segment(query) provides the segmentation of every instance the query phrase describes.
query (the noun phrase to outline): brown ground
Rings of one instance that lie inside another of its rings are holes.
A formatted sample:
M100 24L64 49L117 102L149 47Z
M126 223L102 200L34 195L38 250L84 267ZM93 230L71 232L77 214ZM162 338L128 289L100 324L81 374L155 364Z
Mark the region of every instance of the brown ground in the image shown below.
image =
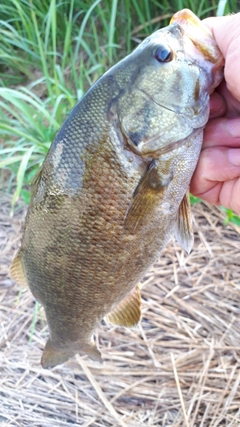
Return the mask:
M196 233L194 249L188 257L175 243L169 244L159 260L145 278L146 284L142 290L143 304L143 317L141 325L133 331L104 324L98 329L97 340L105 361L102 365L77 356L64 365L48 371L41 368L40 357L47 335L47 329L42 310L37 310L30 292L13 283L7 276L10 262L19 243L21 224L24 213L20 209L12 220L9 216L9 200L2 197L0 209L0 249L1 253L0 288L0 426L54 427L63 426L89 426L100 427L117 426L134 427L141 426L232 427L240 425L240 257L239 227L223 225L223 217L220 211L201 204L194 207ZM34 331L33 316L37 316L37 323Z

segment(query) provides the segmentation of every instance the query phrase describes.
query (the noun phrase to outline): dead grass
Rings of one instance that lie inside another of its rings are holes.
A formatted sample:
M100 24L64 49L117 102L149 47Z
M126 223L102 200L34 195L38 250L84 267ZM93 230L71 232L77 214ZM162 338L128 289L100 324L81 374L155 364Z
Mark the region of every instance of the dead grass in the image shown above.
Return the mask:
M42 310L38 311L36 327L32 335L31 328L35 307L34 300L28 291L21 289L7 277L9 264L19 243L21 224L24 213L20 210L16 218L9 219L9 200L1 199L0 227L1 266L0 275L0 422L1 426L33 426L44 427L69 426L100 427L117 426L134 427L141 426L232 427L240 425L240 258L239 229L234 226L223 227L222 214L215 208L210 208L202 204L195 207L195 244L193 252L188 256L174 243L169 245L145 278L145 285L142 290L143 306L143 318L140 327L134 330L129 330L104 324L99 327L97 338L104 358L103 365L78 356L62 366L48 371L40 368L40 357L48 333Z

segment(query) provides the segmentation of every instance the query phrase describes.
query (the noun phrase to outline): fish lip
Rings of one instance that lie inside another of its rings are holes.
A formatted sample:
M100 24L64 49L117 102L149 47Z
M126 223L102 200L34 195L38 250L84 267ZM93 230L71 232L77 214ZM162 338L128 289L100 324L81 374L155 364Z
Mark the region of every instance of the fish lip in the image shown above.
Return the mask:
M223 65L223 57L218 47L214 37L210 30L191 10L187 9L182 9L173 15L170 21L170 24L178 24L182 29L183 38L186 37L190 39L194 46L204 58L206 60L219 67Z
M212 81L208 88L208 93L211 94L215 88L219 85L223 78L224 57L223 56L210 29L189 9L183 9L174 14L170 21L170 25L179 25L182 29L182 41L186 59L191 59L192 57L191 51L193 49L195 61L196 64L207 71L212 77Z

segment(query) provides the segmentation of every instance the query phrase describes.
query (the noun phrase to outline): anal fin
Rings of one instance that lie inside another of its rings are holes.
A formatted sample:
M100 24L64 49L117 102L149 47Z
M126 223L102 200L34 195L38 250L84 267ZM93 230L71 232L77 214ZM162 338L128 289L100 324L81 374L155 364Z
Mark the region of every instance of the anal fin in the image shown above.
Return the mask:
M177 223L176 223L174 235L181 247L189 253L190 253L191 250L193 245L194 239L193 231L192 226L192 215L190 201L189 196L189 192L187 192L184 197L179 208L177 219Z
M137 285L132 292L125 297L106 317L107 321L115 325L130 327L136 326L139 322L141 318L141 296L139 286Z
M15 281L26 288L29 289L25 275L21 259L21 250L19 250L16 255L10 267L10 277Z

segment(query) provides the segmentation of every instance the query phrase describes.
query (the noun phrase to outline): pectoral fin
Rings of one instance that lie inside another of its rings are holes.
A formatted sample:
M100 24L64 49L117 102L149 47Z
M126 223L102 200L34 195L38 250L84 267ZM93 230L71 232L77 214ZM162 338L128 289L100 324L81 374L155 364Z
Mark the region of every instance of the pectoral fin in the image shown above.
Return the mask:
M74 356L78 352L68 348L65 350L55 348L49 338L46 344L42 355L41 362L42 367L46 369L54 367L67 361L69 358ZM82 348L79 349L79 352L85 352L90 358L94 360L101 361L101 354L97 348L94 342L90 342L86 345L83 344Z
M21 250L19 250L16 255L10 267L10 277L15 281L21 285L28 289L29 288L27 282L23 268L22 262L21 259Z
M139 322L141 318L141 296L139 286L135 286L137 287L119 303L106 317L107 321L115 325L130 327L136 326Z
M194 239L193 231L192 226L192 215L189 196L189 192L187 192L183 199L179 208L175 230L174 235L181 247L189 253L190 253L191 250L193 245Z
M171 176L161 176L154 161L150 166L146 174L140 182L133 194L132 200L127 210L124 223L124 227L131 233L133 234L137 232L153 209L156 203L160 201L165 187L169 184L172 178Z

